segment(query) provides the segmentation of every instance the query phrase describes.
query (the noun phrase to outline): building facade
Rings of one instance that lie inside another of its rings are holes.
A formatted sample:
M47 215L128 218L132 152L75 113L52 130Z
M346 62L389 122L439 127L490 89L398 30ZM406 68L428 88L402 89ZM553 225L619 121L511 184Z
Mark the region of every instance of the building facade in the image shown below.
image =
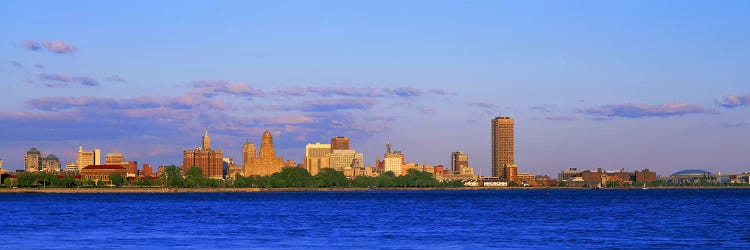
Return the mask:
M105 157L105 163L106 165L115 164L121 164L126 162L123 154L121 153L108 153Z
M334 169L338 171L344 171L345 168L349 167L359 169L364 167L363 153L358 153L354 150L335 150L328 155L330 162L329 167Z
M82 169L90 165L101 165L101 150L99 149L95 149L92 151L84 151L83 147L79 145L79 149L78 151L76 164L78 165L78 169Z
M27 151L24 155L24 170L27 172L31 172L31 173L40 171L42 168L42 156L40 151L33 147Z
M244 170L245 176L267 176L277 172L280 172L285 164L282 158L276 157L273 142L273 138L270 131L266 130L262 136L259 156L250 158L249 161Z
M222 169L223 163L223 151L219 150L212 150L210 147L210 138L207 129L202 139L202 146L194 149L186 150L183 153L183 162L180 169L184 175L191 167L199 167L202 171L202 175L209 178L220 179L224 178Z
M304 165L306 170L312 175L317 175L320 170L324 168L328 168L330 163L330 159L328 155L332 152L331 149L331 144L322 144L318 142L314 144L307 144L305 148L305 160Z
M346 137L342 137L338 136L340 137L335 137L331 138L330 151L331 153L335 150L349 150L350 148L350 139Z
M495 177L507 178L513 175L504 173L507 167L508 168L513 171L515 165L514 158L514 120L510 117L497 117L492 120L491 127L491 138L492 176ZM502 179L506 181L511 181L507 179ZM517 166L515 168L517 171Z
M119 174L124 178L122 179L126 178L127 172L126 168L120 165L90 165L81 169L80 173L82 180L102 181L106 182L110 182L110 174L115 173Z
M143 164L143 168L140 175L149 177L153 176L153 169L151 165L149 164Z
M42 169L41 171L49 173L57 173L61 171L61 164L59 159L53 154L49 154L49 155L43 158L42 161Z
M243 146L243 154L242 163L243 171L244 173L244 169L249 168L250 160L250 159L258 157L257 156L257 150L255 145L249 140L247 140L245 144Z
M463 174L465 169L469 167L468 160L469 156L460 151L456 151L458 152L452 152L451 157L451 171L455 174Z

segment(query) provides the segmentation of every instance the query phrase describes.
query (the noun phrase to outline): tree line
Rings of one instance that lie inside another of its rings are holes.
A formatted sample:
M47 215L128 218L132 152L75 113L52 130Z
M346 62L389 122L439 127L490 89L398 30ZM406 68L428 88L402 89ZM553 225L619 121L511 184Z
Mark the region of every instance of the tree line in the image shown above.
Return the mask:
M313 176L306 169L295 167L284 167L281 172L275 173L269 176L250 176L246 177L238 175L232 180L220 180L204 177L200 168L192 167L183 175L178 167L173 165L167 167L161 177L154 180L147 178L136 179L130 182L122 175L115 173L110 174L108 181L79 180L70 175L58 179L58 175L49 173L22 173L12 180L8 177L2 185L6 187L58 187L67 188L80 187L127 186L150 187L200 188L234 187L239 188L249 187L254 188L345 188L349 187L364 188L419 187L463 187L463 181L451 181L441 182L436 180L432 174L411 169L404 176L397 176L391 171L386 172L377 177L359 176L354 180L350 180L340 171L330 168L321 169L319 173Z

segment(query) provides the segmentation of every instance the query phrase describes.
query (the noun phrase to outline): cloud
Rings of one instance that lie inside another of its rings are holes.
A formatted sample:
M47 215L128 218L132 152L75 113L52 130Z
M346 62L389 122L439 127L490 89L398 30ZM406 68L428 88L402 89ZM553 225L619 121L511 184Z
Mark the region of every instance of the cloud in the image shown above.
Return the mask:
M722 100L720 101L715 101L716 104L721 107L726 108L732 108L741 107L750 104L750 94L745 94L743 95L730 95L724 96Z
M90 77L80 76L76 77L74 77L71 79L75 82L77 82L85 86L94 87L92 86L97 86L100 84L96 80Z
M125 109L137 109L156 108L160 106L159 101L152 97L144 96L126 99L102 98L87 96L81 97L51 97L32 99L26 102L26 105L34 109L46 111L56 111L72 109L110 109L114 110Z
M40 74L40 79L50 81L66 83L75 82L85 86L91 87L98 86L99 82L93 78L85 76L79 76L71 77L63 75L57 74ZM69 86L66 84L61 84L45 84L48 86L62 87Z
M578 120L578 118L573 116L549 116L545 118L546 120L557 121L574 121Z
M446 91L442 89L434 88L435 89L430 89L429 92L430 93L432 94L444 96L448 95L450 94Z
M740 122L732 123L726 122L722 122L719 124L721 127L730 128L747 127L750 126L750 123L746 122Z
M113 82L127 82L126 80L122 78L118 75L113 75L105 77L105 80Z
M18 68L22 68L22 66L20 62L16 61L9 61L9 64L13 66Z
M35 67L39 69L43 69L46 67L42 64L38 63L33 65L35 66Z
M75 46L67 44L61 41L48 41L40 42L28 40L24 42L24 47L29 50L37 51L43 48L51 52L59 54L64 54L73 53L79 49Z
M335 96L333 95L352 97L380 97L384 95L373 88L364 88L342 87L310 87L306 89L310 93L316 94L322 96Z
M216 81L206 80L202 80L200 81L196 81L192 83L193 90L192 93L194 94L201 95L207 97L212 97L220 93L228 94L233 95L251 97L262 96L265 94L260 90L256 89L245 83L229 83L225 81L221 80Z
M388 93L395 96L404 97L410 97L421 96L424 92L420 89L408 87L401 87L403 88L389 89L385 89L384 92Z
M67 76L63 75L55 74L40 74L40 79L50 81L66 82L70 82L71 80L71 78Z
M282 88L275 91L273 95L282 96L305 96L309 93L303 88L299 87L285 87L287 88Z
M377 104L377 99L371 98L339 98L335 99L319 99L306 101L297 107L302 111L323 112L329 112L339 110L357 109L364 110L368 109Z
M677 116L693 114L715 113L718 111L712 110L708 110L702 106L698 105L683 103L669 103L665 104L656 105L640 104L627 104L607 105L595 108L581 110L578 112L599 117L607 117L611 118L616 117L632 118L655 117L664 117Z
M481 108L488 109L497 109L498 107L497 105L489 103L483 102L469 102L471 103L467 103L467 105Z
M533 110L538 111L545 113L549 113L553 112L554 109L558 107L555 105L546 104L542 104L542 105L529 106L529 108Z

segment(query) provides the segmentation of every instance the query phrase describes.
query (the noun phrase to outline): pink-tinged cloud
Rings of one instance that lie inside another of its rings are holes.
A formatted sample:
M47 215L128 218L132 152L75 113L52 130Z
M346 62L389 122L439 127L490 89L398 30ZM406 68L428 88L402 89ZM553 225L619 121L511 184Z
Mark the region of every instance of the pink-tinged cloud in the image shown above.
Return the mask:
M498 107L497 105L485 102L470 102L472 103L467 103L467 105L481 108L486 109L498 109Z
M312 123L316 121L313 117L306 115L285 115L283 116L271 117L263 118L259 119L264 123L277 124L303 124Z
M545 118L546 120L555 121L574 121L578 120L578 118L574 116L549 116Z
M201 80L202 81L197 81L192 84L193 89L190 93L200 95L207 97L212 97L220 93L249 97L263 96L264 94L261 90L253 88L249 84L243 83L229 83L225 81L221 80L217 81Z
M733 108L742 107L747 105L750 104L750 94L746 94L742 95L730 95L724 96L722 100L720 101L717 100L716 103L719 106L725 108Z
M627 104L607 105L596 108L582 110L579 112L599 117L610 118L618 117L631 118L656 117L663 117L678 116L691 114L695 114L718 113L714 110L708 110L704 107L700 105L689 104L685 103L669 103L665 104L656 105L640 104Z
M29 50L37 51L43 48L51 52L59 54L64 54L73 53L79 49L75 46L65 43L61 41L48 41L40 42L28 40L24 42L24 47Z

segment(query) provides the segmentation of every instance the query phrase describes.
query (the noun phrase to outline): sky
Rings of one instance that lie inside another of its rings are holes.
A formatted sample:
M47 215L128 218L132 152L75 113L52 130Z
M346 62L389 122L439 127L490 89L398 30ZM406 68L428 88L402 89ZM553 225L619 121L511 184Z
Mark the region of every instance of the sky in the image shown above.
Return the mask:
M154 165L181 164L182 151L199 145L205 128L212 137L212 146L239 161L242 146L248 139L258 144L264 129L273 132L277 156L302 162L305 143L328 142L332 136L350 136L353 148L364 153L367 167L383 156L387 142L405 153L407 162L449 166L451 152L459 150L469 154L469 162L479 174L490 175L490 122L499 115L515 118L516 162L521 172L551 175L568 168L636 171L646 168L665 176L682 169L700 169L730 173L750 171L750 28L750 1L44 1L2 1L0 10L0 154L6 169L23 169L23 154L31 147L59 156L63 162L74 162L78 147L123 153L127 159Z

